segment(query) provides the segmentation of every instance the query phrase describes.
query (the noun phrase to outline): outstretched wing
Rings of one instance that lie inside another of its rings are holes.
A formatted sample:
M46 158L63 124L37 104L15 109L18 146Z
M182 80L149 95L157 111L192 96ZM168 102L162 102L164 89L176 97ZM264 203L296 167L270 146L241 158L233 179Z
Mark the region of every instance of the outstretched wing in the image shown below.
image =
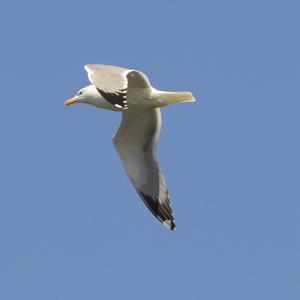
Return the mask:
M114 145L120 157L126 172L141 198L149 209L157 218L161 222L169 229L173 230L175 225L167 189L163 175L157 162L155 157L156 153L156 147L159 137L161 122L161 114L159 108L148 110L147 111L131 110L124 111L121 124L117 132L113 138Z
M88 77L91 82L97 89L104 99L119 108L128 109L127 96L127 92L129 88L134 87L146 86L150 85L148 78L141 72L137 71L114 66L95 64L89 64L84 66L88 74Z

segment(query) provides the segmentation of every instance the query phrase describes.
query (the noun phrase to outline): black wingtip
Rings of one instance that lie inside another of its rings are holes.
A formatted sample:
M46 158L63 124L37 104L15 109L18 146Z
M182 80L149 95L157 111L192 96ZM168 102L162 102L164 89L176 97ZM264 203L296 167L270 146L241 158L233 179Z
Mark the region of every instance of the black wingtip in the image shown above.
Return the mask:
M96 88L103 98L113 105L117 107L118 108L126 109L128 108L126 96L127 89L123 89L119 91L113 92L105 92L102 90L96 87Z
M170 231L171 230L175 230L176 228L176 226L174 222L172 220L171 225Z
M176 229L176 226L173 220L166 220L162 222L164 226L168 229L172 231Z
M170 230L174 230L176 226L174 222L174 218L172 214L172 210L168 202L162 203L161 203L156 199L152 198L151 196L144 193L136 187L136 189L138 193L139 194L146 205L153 214L166 228Z

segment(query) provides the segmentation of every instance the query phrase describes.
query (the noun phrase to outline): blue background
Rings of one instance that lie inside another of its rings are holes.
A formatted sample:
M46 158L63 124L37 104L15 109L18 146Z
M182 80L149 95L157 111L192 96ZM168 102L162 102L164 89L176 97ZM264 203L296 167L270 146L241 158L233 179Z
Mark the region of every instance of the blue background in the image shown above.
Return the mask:
M120 299L293 300L300 299L300 172L299 35L299 1L99 1L2 1L0 5L1 64L0 151L0 298L5 300L84 299ZM163 127L159 149L159 158L167 180L177 224L176 232L169 232L150 214L127 179L111 142L111 137L119 125L120 114L99 110L87 105L63 106L63 101L89 82L82 66L87 63L99 63L116 65L143 70L157 89L192 91L198 101L192 104L177 104L163 109Z

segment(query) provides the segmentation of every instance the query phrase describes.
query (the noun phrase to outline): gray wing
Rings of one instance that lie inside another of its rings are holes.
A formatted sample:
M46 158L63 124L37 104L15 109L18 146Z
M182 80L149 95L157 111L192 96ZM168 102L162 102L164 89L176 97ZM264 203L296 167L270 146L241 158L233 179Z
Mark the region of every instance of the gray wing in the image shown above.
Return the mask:
M175 227L174 218L172 214L168 192L163 175L155 157L156 153L156 148L159 137L161 122L161 114L159 108L148 110L147 111L131 110L124 111L121 124L117 132L113 138L114 145L120 157L125 170L127 174L143 201L149 209L157 218L161 222L169 229L173 230Z
M146 87L150 86L148 78L142 72L109 65L89 64L84 67L88 74L88 78L105 100L119 108L128 109L127 97L127 93L129 88L136 87Z

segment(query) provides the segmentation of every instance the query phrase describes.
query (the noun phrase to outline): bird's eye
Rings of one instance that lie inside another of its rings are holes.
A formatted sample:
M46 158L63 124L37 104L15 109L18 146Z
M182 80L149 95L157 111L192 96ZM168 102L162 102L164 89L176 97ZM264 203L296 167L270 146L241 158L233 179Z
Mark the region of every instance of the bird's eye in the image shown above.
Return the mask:
M79 97L82 93L82 91L79 91L77 94Z

